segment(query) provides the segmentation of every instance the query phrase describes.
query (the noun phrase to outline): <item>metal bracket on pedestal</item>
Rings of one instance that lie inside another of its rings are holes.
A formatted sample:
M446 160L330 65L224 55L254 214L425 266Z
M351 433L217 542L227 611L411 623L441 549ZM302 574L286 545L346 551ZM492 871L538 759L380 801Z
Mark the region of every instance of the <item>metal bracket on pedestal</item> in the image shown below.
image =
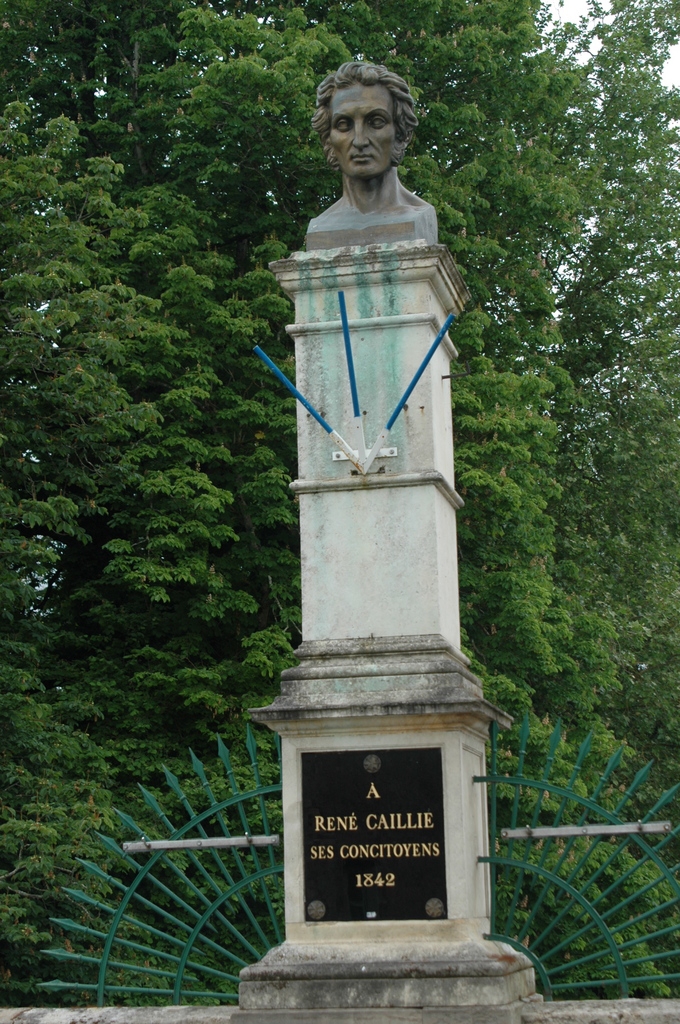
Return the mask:
M389 448L381 448L376 457L377 458L392 458L398 455L398 447L391 447ZM348 461L347 456L341 451L336 452L332 452L331 457L332 461ZM358 457L358 452L353 453Z

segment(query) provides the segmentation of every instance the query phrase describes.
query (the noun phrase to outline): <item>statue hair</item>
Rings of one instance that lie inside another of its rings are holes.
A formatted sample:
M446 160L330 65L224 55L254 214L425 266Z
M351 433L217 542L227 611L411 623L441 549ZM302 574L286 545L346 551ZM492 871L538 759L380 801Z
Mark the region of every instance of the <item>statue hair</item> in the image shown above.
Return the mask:
M327 76L317 89L317 108L311 122L312 126L319 134L328 163L336 171L339 167L329 140L331 126L330 111L331 100L336 91L358 83L367 86L382 85L390 92L393 102L395 133L395 142L392 158L392 165L397 166L402 160L418 121L414 111L414 102L406 81L382 65L354 61L344 63L336 72Z

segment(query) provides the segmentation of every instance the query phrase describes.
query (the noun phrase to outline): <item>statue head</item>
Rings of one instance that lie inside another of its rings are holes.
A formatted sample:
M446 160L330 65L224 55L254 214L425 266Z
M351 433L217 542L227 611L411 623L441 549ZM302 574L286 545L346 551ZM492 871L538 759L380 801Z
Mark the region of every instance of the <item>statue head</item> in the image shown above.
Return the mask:
M391 96L393 105L394 137L391 158L391 166L397 166L401 161L418 123L414 110L414 103L407 82L384 66L354 61L345 63L334 73L326 77L317 89L317 108L311 123L319 135L329 164L334 169L341 169L330 141L331 127L331 103L337 91L357 85L366 86L383 86Z

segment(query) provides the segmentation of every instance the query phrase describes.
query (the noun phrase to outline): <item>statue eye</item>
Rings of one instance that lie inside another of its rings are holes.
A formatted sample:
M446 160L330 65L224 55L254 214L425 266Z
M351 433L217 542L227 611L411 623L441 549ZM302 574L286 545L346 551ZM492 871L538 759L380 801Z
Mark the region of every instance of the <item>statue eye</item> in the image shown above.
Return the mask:
M341 117L336 120L333 124L333 129L343 132L350 130L351 126L351 120L345 117Z
M370 126L376 129L379 129L383 127L387 124L387 119L380 115L374 115L369 121Z

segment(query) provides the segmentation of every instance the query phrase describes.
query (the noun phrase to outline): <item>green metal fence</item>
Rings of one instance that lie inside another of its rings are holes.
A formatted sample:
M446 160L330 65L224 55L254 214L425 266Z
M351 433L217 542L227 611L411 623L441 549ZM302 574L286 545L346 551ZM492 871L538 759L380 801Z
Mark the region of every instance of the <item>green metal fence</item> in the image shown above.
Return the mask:
M623 749L616 752L599 775L589 763L590 737L583 743L573 764L565 766L559 724L553 731L542 770L530 774L525 770L531 736L527 719L520 728L518 751L500 747L497 727L492 728L488 774L474 780L488 785L490 824L490 865L492 884L491 937L524 952L534 964L540 989L547 999L677 995L680 978L680 888L676 858L680 826L652 835L638 831L667 812L680 784L663 795L645 815L637 811L651 765L642 769L628 786L618 778ZM192 847L132 854L102 835L102 863L81 862L100 891L66 890L83 911L78 920L60 919L54 922L69 935L65 948L45 951L67 965L72 979L47 982L46 989L80 991L85 1002L198 1003L237 1002L239 969L256 961L283 939L282 853L279 846L232 848L197 847L198 842L237 836L272 836L282 829L280 776L264 783L254 734L248 728L246 745L251 766L235 770L228 750L218 738L218 753L224 779L211 785L201 762L192 754L194 776L185 787L166 769L167 807L142 788L145 805L156 824L142 829L127 813L119 813L131 840L192 842ZM593 830L625 827L625 835L592 835ZM579 834L566 836L553 832L568 826ZM642 821L635 831L630 819L634 812Z
M532 959L544 997L580 998L672 995L680 978L680 951L677 947L680 924L679 864L673 864L680 824L654 835L637 832L629 816L649 775L651 764L640 770L630 785L622 785L616 777L624 748L617 750L589 792L582 778L592 738L585 739L566 778L555 781L555 760L561 736L559 723L552 733L544 766L538 777L528 777L524 769L530 737L527 718L521 727L515 768L511 774L498 772L499 738L497 727L492 729L489 774L474 780L489 785L490 855L484 858L492 867L492 910L490 938L508 943ZM646 827L666 811L680 788L678 784L666 792L638 822ZM526 832L563 830L566 825L577 826L580 835L530 835L520 838L503 835L526 825ZM632 828L627 834L598 835L591 832L627 824Z
M84 908L83 920L57 919L54 923L72 936L65 948L46 950L47 955L82 967L83 982L56 980L42 987L53 990L76 990L101 1007L108 1002L159 1003L209 1003L238 1001L238 973L283 940L283 894L281 853L277 846L234 848L182 848L129 855L111 839L101 835L103 858L112 864L109 870L90 862L80 862L108 896L105 900L74 888L66 891ZM238 781L229 751L218 737L218 752L230 796L220 799L214 794L202 763L192 754L193 768L201 787L203 808L196 810L175 775L165 769L170 801L186 820L174 822L155 797L142 788L145 803L157 820L156 834L149 835L126 813L118 812L131 837L146 840L208 840L213 837L269 836L280 827L280 760L278 780L266 785L262 783L255 736L248 728L246 745L250 756L251 779L245 789Z

